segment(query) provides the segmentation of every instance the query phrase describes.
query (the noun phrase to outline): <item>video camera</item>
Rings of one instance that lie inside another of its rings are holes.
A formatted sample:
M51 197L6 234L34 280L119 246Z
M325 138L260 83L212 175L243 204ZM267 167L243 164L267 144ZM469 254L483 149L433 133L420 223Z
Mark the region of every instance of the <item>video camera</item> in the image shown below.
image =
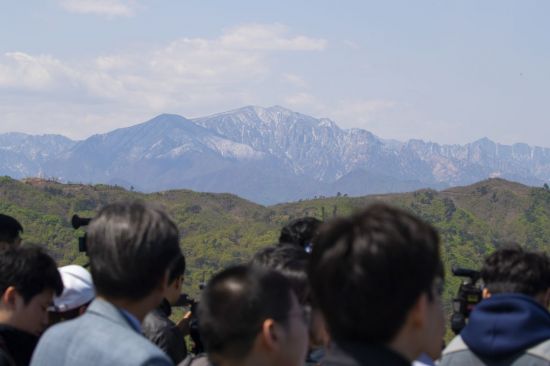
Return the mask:
M80 228L81 227L89 225L92 219L90 218L82 218L75 214L75 215L72 216L71 222L72 226L75 230ZM86 234L84 234L84 235L78 238L78 244L79 252L83 252L86 253L87 251L86 238Z
M191 314L189 322L189 334L193 343L191 350L192 354L197 354L204 353L204 347L201 340L197 316L197 311L198 301L192 298L188 294L183 293L178 300L173 306L178 307L188 307Z
M477 284L481 276L479 271L463 268L453 267L452 272L454 276L466 278L462 282L459 288L456 297L452 300L453 312L451 318L451 329L455 334L459 334L464 327L469 316L474 307L482 300L482 288Z
M191 352L196 355L206 352L205 351L203 344L201 340L200 333L199 325L197 315L197 307L199 303L198 301L188 295L189 294L181 293L179 300L172 306L179 307L187 307L191 313L191 317L189 321L189 329L191 340L193 341L193 345L191 349ZM205 286L204 277L204 272L203 274L203 279L199 286L199 290L203 290Z

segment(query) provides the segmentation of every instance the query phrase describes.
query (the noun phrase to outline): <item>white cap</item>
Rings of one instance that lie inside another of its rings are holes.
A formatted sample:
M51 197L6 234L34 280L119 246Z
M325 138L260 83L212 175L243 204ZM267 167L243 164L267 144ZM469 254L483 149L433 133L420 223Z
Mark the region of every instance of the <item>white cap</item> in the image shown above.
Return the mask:
M64 289L61 295L53 299L55 311L59 312L63 312L75 309L90 302L95 296L95 291L91 275L84 267L77 265L70 265L58 268L63 281Z

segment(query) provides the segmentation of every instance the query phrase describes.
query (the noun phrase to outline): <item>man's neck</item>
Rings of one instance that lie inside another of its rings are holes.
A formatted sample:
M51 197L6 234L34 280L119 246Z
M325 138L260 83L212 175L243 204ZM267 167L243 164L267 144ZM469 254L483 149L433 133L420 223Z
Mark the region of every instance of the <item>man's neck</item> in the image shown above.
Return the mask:
M246 358L238 360L233 360L221 357L213 360L215 365L224 366L258 366L256 365L269 366L273 364L268 361L264 357L257 357L260 355L249 354Z
M401 331L390 343L386 345L389 349L399 354L411 362L417 359L421 352L415 346L415 341L413 337L408 335L406 331Z
M3 325L9 326L14 328L18 328L14 322L14 318L12 312L0 308L0 324Z
M0 311L0 326L6 327L3 329L11 329L10 331L16 330L18 334L24 334L28 336L38 337L38 336L20 328L18 322L9 313L3 312Z
M141 322L142 322L145 317L152 309L148 302L149 301L135 301L126 299L116 298L112 298L105 296L97 296L110 303L116 307L122 309L126 311L135 317Z

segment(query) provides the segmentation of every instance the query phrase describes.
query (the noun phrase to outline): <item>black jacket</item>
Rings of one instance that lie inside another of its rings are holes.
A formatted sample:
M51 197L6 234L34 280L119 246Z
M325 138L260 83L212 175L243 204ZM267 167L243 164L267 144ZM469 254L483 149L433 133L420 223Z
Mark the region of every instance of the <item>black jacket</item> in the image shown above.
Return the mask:
M369 365L392 366L409 366L412 364L402 356L383 346L361 343L343 342L339 344L332 344L321 364L324 366L365 366Z
M14 365L19 366L25 366L30 364L32 354L38 342L38 337L34 335L6 325L0 325L0 366Z
M145 318L142 324L142 328L143 334L165 352L172 360L176 365L182 361L187 356L187 351L183 333L169 318L171 311L171 306L165 298L159 307L149 313Z

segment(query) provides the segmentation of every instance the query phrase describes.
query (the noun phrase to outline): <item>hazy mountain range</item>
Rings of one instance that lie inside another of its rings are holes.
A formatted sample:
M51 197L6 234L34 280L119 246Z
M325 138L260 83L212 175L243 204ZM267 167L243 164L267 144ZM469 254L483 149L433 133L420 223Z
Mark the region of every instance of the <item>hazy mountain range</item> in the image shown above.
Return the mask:
M523 144L501 145L486 138L464 145L445 145L417 140L402 142L382 139L363 129L342 129L329 119L318 119L277 106L268 108L250 106L228 112L190 120L177 115L163 114L144 123L76 141L57 135L36 136L17 133L0 134L0 174L16 178L35 177L53 177L66 182L99 183L116 184L144 191L158 191L177 188L185 188L201 191L233 193L256 202L267 204L325 195L347 194L355 196L377 193L400 192L428 187L437 188L468 184L491 177L498 177L538 186L550 181L550 149Z

